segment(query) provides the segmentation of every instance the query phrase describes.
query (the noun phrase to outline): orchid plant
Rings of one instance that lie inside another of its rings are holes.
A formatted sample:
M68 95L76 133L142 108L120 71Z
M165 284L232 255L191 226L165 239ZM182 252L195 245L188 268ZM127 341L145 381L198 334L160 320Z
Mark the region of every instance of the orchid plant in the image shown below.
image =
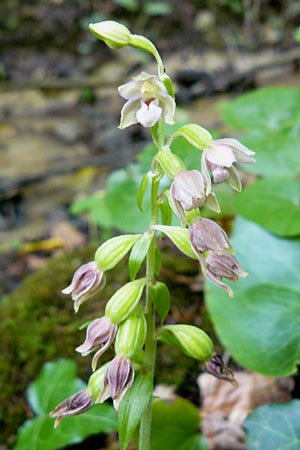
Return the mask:
M224 364L221 357L215 354L213 342L205 332L197 327L184 324L162 325L169 311L170 295L167 285L157 280L160 269L158 258L157 236L166 235L182 253L199 261L203 275L213 283L226 290L229 296L233 297L233 289L222 280L237 281L248 274L240 267L226 233L215 221L200 216L203 205L217 212L221 211L213 189L214 183L228 183L234 190L241 191L241 183L234 163L254 163L253 152L234 139L219 139L214 141L208 130L196 124L185 125L176 130L166 142L163 125L174 123L176 106L172 81L166 73L160 56L154 45L145 37L133 34L124 26L114 21L105 21L90 25L90 31L112 48L131 46L150 53L156 58L158 70L156 74L141 73L119 88L119 93L126 101L121 112L120 129L139 123L150 130L157 152L147 173L143 178L137 193L138 206L142 209L143 199L151 186L151 215L148 229L142 234L130 234L113 237L101 245L96 252L94 260L84 265L77 270L70 285L62 292L73 296L75 313L86 300L102 289L106 281L106 272L113 268L130 252L129 263L130 281L116 291L106 304L104 316L91 321L87 327L85 342L75 349L84 356L95 352L92 361L92 372L87 389L80 391L59 404L49 415L56 418L55 427L65 417L79 414L87 410L95 403L101 403L111 396L115 408L119 413L120 437L120 449L126 449L134 431L139 424L139 450L150 450L150 439L153 383L157 340L178 347L184 354L202 361L206 370L218 378L235 383L232 372ZM199 167L194 170L186 170L183 161L172 152L172 141L180 136L199 151ZM109 346L114 346L115 356L110 362L98 367L101 356ZM160 182L165 175L171 179L170 189L162 189ZM180 226L174 226L164 218L178 216ZM142 277L137 277L146 258L146 274ZM170 214L162 214L167 201ZM156 314L161 318L157 327Z

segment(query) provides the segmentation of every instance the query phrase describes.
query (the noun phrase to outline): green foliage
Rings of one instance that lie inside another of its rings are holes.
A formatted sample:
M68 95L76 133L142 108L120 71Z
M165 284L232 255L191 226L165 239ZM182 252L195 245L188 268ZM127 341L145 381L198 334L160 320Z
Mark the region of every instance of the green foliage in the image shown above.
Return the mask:
M119 411L119 428L120 450L126 450L132 436L140 421L141 417L151 398L153 389L152 380L151 376L140 374L135 380L133 385L129 391L125 395L121 403Z
M152 450L208 450L208 447L199 431L199 413L197 408L190 402L184 399L177 399L171 403L163 400L155 399L153 402L153 417L151 437L151 446Z
M79 416L69 417L63 420L57 429L53 428L54 420L49 417L49 412L59 403L79 390L84 389L86 385L83 381L76 377L76 366L74 362L69 360L60 360L60 361L46 364L37 378L29 387L27 391L28 401L33 411L38 416L25 422L19 432L15 450L54 450L61 447L75 443L81 442L85 438L93 434L98 434L117 429L117 416L111 405L96 405L88 411Z
M300 416L300 400L294 400L286 403L268 405L256 408L247 418L244 424L247 436L248 443L247 450L273 450L277 449L284 450L296 450L300 448L300 430L299 426Z
M129 261L129 269L130 277L133 282L142 265L147 254L150 244L153 239L153 235L146 232L139 239L134 245L130 254Z
M246 187L235 203L237 212L247 218L263 226L269 230L281 236L294 236L300 234L299 219L300 215L299 204L299 187L300 161L299 143L300 139L300 89L293 88L273 87L261 89L244 95L235 100L222 105L222 110L224 121L233 128L245 130L246 134L241 139L243 143L256 152L256 164L247 167L245 170L267 178L256 181L253 185Z
M227 294L216 287L209 284L206 297L208 309L220 340L236 360L247 368L267 375L282 376L293 373L300 359L299 342L300 336L298 320L300 312L300 274L298 269L300 265L300 239L289 240L278 238L251 222L240 219L235 224L232 240L238 258L243 268L251 275L246 279L240 280L236 287L232 286L235 292L235 299L229 300Z
M153 0L149 0L145 2L143 9L143 14L150 16L161 16L169 14L172 12L172 7L168 2L162 1ZM141 2L138 0L114 0L115 3L133 13L139 12L141 8Z
M166 284L161 282L156 282L156 283L150 286L149 289L155 308L159 315L162 324L165 319L169 311L170 305L170 293L168 288Z
M280 236L294 236L300 234L300 180L296 178L290 177L276 176L278 177L267 177L258 181L243 191L240 195L236 197L236 206L238 210L244 217L257 223Z

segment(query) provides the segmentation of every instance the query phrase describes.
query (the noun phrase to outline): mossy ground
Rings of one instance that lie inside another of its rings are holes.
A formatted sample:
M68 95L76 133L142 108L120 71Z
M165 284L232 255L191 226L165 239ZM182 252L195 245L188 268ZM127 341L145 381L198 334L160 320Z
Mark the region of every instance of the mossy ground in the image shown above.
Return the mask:
M103 313L105 302L119 286L128 281L128 273L126 265L122 263L108 274L107 287L96 298L83 304L78 314L74 315L72 302L69 296L63 296L60 290L68 285L75 270L82 264L93 258L95 246L89 245L84 249L53 258L46 267L34 274L27 276L17 289L0 304L0 331L1 335L0 354L0 405L0 442L7 447L12 447L18 428L31 414L26 401L25 392L28 385L36 376L45 362L55 360L62 357L75 359L79 367L79 375L86 380L90 372L90 358L83 358L73 350L84 340L85 332L77 330L81 324ZM163 266L167 268L160 278L167 283L171 291L172 303L175 313L184 314L195 302L199 304L199 295L190 291L188 285L181 284L176 281L176 274L188 277L197 275L197 263L169 250L163 253ZM184 391L184 383L193 373L196 377L199 370L199 363L182 356L176 349L159 345L158 352L157 383L174 384ZM168 320L172 322L179 321L170 316ZM194 318L186 320L193 324ZM107 360L111 354L106 355Z

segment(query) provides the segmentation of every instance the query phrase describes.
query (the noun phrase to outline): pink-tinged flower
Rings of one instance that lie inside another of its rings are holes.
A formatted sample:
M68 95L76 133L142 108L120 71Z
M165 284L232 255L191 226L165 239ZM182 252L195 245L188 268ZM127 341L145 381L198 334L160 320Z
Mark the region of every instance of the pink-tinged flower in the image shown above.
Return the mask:
M256 162L252 155L256 154L238 141L239 140L228 138L223 139L219 139L212 142L212 144L203 151L201 162L201 167L206 187L207 194L211 189L211 181L209 171L209 169L212 173L213 182L218 183L225 181L235 190L240 191L241 189L241 183L237 172L234 166L234 163L243 163L250 164Z
M86 411L93 406L94 403L92 399L89 395L87 390L85 389L74 394L59 404L50 414L51 417L57 417L54 424L54 429L58 426L63 418L80 414Z
M105 277L104 272L100 270L97 266L96 262L92 261L92 262L87 263L78 268L73 277L71 284L61 292L64 294L71 294L74 302L74 309L76 313L81 305L85 301L103 288L105 284Z
M175 176L170 188L170 197L175 210L182 223L185 223L185 216L184 211L190 211L193 209L200 208L205 204L212 209L216 211L220 210L216 199L214 193L210 192L207 197L205 193L205 184L201 172L194 170L180 170Z
M229 286L222 282L222 279L225 278L232 281L237 282L239 277L245 277L248 275L247 272L243 271L234 255L226 253L222 254L218 254L210 250L205 257L205 261L206 275L208 279L216 285L225 289L230 297L233 297L233 291Z
M82 354L83 357L89 354L99 347L99 350L95 354L92 360L92 368L94 372L99 358L109 347L114 341L116 334L117 330L117 326L111 322L109 318L104 316L104 317L94 320L87 328L86 334L86 338L83 344L76 348L76 351Z
M112 361L105 373L103 383L103 387L101 393L95 403L103 403L107 398L111 397L113 400L114 408L118 411L121 401L128 390L131 387L134 380L134 370L131 361L127 357L123 356L116 356Z
M152 127L162 118L167 124L174 124L175 103L174 99L169 95L165 86L159 79L157 76L143 72L138 76L133 78L132 80L118 88L120 95L127 100L121 111L121 120L119 128L122 129L134 124L139 123L145 127Z
M225 232L217 223L212 220L204 218L200 218L195 220L189 228L189 238L191 246L194 252L199 259L199 257L203 258L203 253L209 250L214 251L218 253L231 252L231 247L228 238L227 234Z
M238 383L234 377L234 374L232 370L224 364L222 357L219 355L214 355L204 366L204 368L208 373L221 380L230 382L234 387L238 387Z

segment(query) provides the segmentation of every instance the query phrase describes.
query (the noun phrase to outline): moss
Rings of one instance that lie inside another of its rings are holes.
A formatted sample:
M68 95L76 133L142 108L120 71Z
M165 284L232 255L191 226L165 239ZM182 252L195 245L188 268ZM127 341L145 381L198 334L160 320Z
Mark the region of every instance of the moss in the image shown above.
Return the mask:
M45 362L63 357L75 359L79 367L79 375L86 380L90 372L90 358L82 358L73 349L83 342L85 331L77 329L81 324L103 313L106 301L118 287L128 281L128 272L126 264L121 264L108 274L107 287L95 299L84 304L76 316L73 311L73 303L68 296L63 296L60 290L68 285L75 270L82 264L92 259L96 247L91 245L86 248L54 258L47 266L35 274L28 276L14 292L0 303L0 331L1 335L0 352L0 403L2 407L0 411L0 442L9 447L13 444L18 427L31 415L26 402L25 392L28 385L36 376ZM191 293L187 285L178 283L177 275L188 277L196 275L198 268L195 262L187 259L176 253L176 258L172 250L168 249L163 254L163 263L166 268L159 278L167 283L171 291L172 306L183 313L199 300L199 294ZM186 372L196 365L175 349L168 348L167 353L164 346L159 345L157 381L182 386L186 378ZM105 357L104 361L113 355L109 352ZM169 320L174 320L169 315Z

